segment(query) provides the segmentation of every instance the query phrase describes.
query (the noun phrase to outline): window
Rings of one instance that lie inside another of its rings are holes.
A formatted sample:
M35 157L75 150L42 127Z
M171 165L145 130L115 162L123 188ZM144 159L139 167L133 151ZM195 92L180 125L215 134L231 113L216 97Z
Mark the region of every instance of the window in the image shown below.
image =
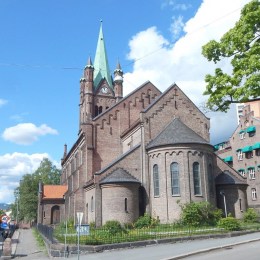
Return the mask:
M238 150L237 153L238 158L239 162L241 160L243 160L243 154L242 150Z
M171 173L171 190L172 196L176 195L180 195L180 190L179 173L179 167L178 163L174 162L175 163L172 163L170 167Z
M239 169L241 170L238 170L240 174L244 177L245 177L245 170L243 169Z
M240 133L239 134L240 139L244 139L245 137L245 132L244 131Z
M252 188L251 191L252 200L256 200L257 199L257 195L256 190L255 188Z
M255 169L253 168L249 168L248 170L249 178L251 179L255 179Z
M198 162L194 162L193 165L193 173L194 189L194 195L201 195L201 186L200 173L199 164Z
M125 205L125 212L129 212L128 211L127 199L126 197L124 201Z
M80 160L80 162L79 162L81 166L83 162L83 152L84 151L80 150L80 158L79 156Z
M255 151L255 155L258 156L260 156L260 149L256 149Z
M214 184L213 169L212 164L209 164L208 167L208 174L209 190L210 194L213 194L214 192Z
M94 210L94 199L92 195L91 200L91 212L95 211Z
M159 196L159 178L158 165L154 165L153 168L153 174L154 190L154 196L157 197Z
M246 159L249 159L253 157L253 152L251 151L247 152L245 154Z

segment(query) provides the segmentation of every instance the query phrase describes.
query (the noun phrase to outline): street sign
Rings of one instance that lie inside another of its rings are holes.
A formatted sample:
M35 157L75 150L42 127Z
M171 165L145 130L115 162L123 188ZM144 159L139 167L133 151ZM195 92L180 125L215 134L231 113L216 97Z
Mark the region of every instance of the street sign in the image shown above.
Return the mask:
M81 225L83 216L83 212L77 212L77 216L78 224Z
M76 232L79 233L81 234L79 235L89 235L90 233L90 228L88 224L84 224L80 225L76 225Z
M3 221L0 225L1 228L4 229L8 229L9 228L8 223L4 222Z

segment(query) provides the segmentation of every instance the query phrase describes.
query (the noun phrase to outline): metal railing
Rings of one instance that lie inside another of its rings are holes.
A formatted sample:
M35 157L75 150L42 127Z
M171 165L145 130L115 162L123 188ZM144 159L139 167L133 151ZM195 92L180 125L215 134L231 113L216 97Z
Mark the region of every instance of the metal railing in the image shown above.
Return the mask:
M175 238L179 238L190 237L198 235L203 236L201 235L209 236L213 234L221 234L229 231L222 228L211 226L192 227L171 225L159 225L155 227L141 228L138 229L134 228L110 229L102 227L99 228L91 227L88 235L80 234L80 244L85 245L95 245L108 244L130 242L149 240L168 239ZM66 231L66 229L57 227L55 230L52 227L39 224L37 226L39 231L52 242L57 240L62 243L67 242L65 243L72 244L77 244L77 234L75 229L71 228ZM252 225L246 225L239 230L260 230L260 223Z
M39 232L43 235L52 243L54 243L54 231L53 227L45 225L38 223L36 227Z

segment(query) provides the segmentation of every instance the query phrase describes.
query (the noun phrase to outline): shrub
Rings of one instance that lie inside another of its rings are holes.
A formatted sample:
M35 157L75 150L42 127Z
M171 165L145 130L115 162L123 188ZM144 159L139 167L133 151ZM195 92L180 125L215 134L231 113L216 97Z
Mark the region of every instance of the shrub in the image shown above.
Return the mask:
M159 224L159 219L152 218L149 214L145 213L144 216L140 216L136 222L134 223L134 227L137 228L153 227Z
M96 227L95 222L93 221L89 223L90 228L93 229Z
M246 212L244 214L243 218L244 222L250 223L257 222L258 218L258 214L255 209L251 208L248 208Z
M216 209L214 206L207 202L192 202L187 204L181 205L182 211L181 215L181 219L184 225L192 226L207 225L215 225L221 218L222 214L222 210L220 209Z
M123 227L121 225L119 221L113 220L109 220L111 221L107 221L103 227L104 229L108 230L108 232L112 235L114 235L118 233L123 232L125 231Z
M241 229L240 223L236 218L229 216L228 217L220 219L218 223L218 227L220 228L224 228L225 230L232 231L236 231Z

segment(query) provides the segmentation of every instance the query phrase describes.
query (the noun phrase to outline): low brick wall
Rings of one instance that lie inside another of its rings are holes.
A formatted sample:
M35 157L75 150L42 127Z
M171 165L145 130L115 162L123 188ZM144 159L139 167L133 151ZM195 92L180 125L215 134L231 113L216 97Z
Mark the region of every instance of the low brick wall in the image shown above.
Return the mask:
M162 244L169 243L173 243L191 240L199 240L211 238L219 238L232 237L236 236L245 235L251 233L260 232L258 231L235 231L233 232L219 234L205 235L201 235L186 237L170 238L154 240L147 240L143 241L129 242L114 244L109 244L93 246L87 245L80 245L79 249L81 255L106 251L118 249L130 248L143 247L150 245ZM50 243L49 239L44 238L45 242L48 252L51 257L61 257L78 254L78 249L77 245L66 245L66 249L64 244L59 243L58 241L54 241L54 243Z

